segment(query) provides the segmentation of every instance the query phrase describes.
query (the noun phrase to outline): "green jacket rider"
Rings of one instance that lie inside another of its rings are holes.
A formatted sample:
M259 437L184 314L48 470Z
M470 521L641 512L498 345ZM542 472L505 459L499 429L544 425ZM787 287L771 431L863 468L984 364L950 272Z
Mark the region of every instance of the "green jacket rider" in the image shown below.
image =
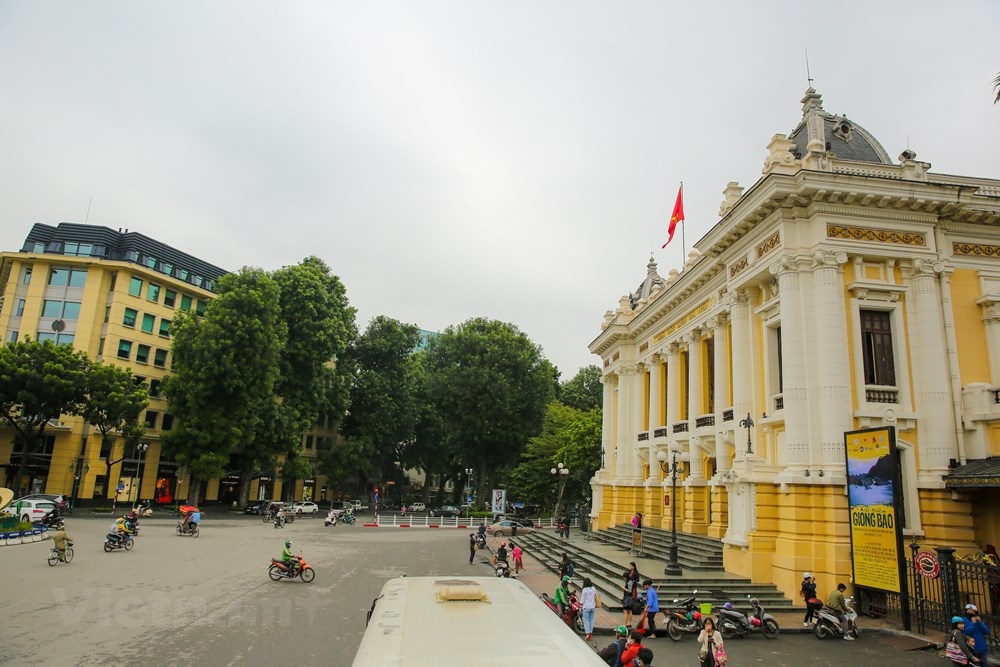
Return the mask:
M293 553L291 549L292 545L292 541L290 539L286 539L284 543L284 547L282 551L281 558L282 562L288 567L290 572L293 572L298 563L298 559Z
M559 610L560 614L562 614L565 608L569 606L569 597L568 584L571 580L569 576L563 576L559 585L556 589L553 601Z

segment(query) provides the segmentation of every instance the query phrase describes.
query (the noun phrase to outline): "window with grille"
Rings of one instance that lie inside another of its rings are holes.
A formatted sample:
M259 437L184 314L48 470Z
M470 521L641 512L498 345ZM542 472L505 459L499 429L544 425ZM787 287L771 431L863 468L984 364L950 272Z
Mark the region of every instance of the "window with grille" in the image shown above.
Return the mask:
M890 313L885 311L861 310L860 313L865 383L869 385L895 386L896 382L894 363L893 346Z

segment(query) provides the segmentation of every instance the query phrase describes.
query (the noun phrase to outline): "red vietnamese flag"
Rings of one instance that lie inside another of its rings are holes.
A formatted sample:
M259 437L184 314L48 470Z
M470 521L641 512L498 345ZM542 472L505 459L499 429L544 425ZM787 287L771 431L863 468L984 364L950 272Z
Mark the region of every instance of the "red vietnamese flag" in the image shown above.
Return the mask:
M677 197L669 225L668 230L668 234L669 234L667 242L663 244L662 248L666 248L673 238L678 222L685 220L683 205L683 185L681 185L678 191Z

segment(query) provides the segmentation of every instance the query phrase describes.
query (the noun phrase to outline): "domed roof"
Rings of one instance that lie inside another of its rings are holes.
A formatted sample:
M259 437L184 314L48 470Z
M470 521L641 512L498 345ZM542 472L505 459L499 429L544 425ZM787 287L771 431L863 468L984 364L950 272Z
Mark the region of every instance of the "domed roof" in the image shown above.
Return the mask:
M810 87L802 100L803 106L803 119L787 138L796 145L792 151L796 158L804 157L810 150L824 150L839 159L882 164L893 164L883 146L865 129L845 116L831 114L822 109L822 96ZM809 146L814 141L819 143Z

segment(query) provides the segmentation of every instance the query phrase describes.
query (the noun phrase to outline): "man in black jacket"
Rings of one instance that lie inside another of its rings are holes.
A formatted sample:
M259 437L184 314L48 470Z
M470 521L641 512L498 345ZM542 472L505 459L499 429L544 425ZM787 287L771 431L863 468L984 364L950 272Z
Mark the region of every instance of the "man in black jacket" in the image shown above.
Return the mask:
M615 628L615 641L597 653L606 663L612 667L620 667L620 660L621 656L624 652L628 631L625 626L619 626Z

